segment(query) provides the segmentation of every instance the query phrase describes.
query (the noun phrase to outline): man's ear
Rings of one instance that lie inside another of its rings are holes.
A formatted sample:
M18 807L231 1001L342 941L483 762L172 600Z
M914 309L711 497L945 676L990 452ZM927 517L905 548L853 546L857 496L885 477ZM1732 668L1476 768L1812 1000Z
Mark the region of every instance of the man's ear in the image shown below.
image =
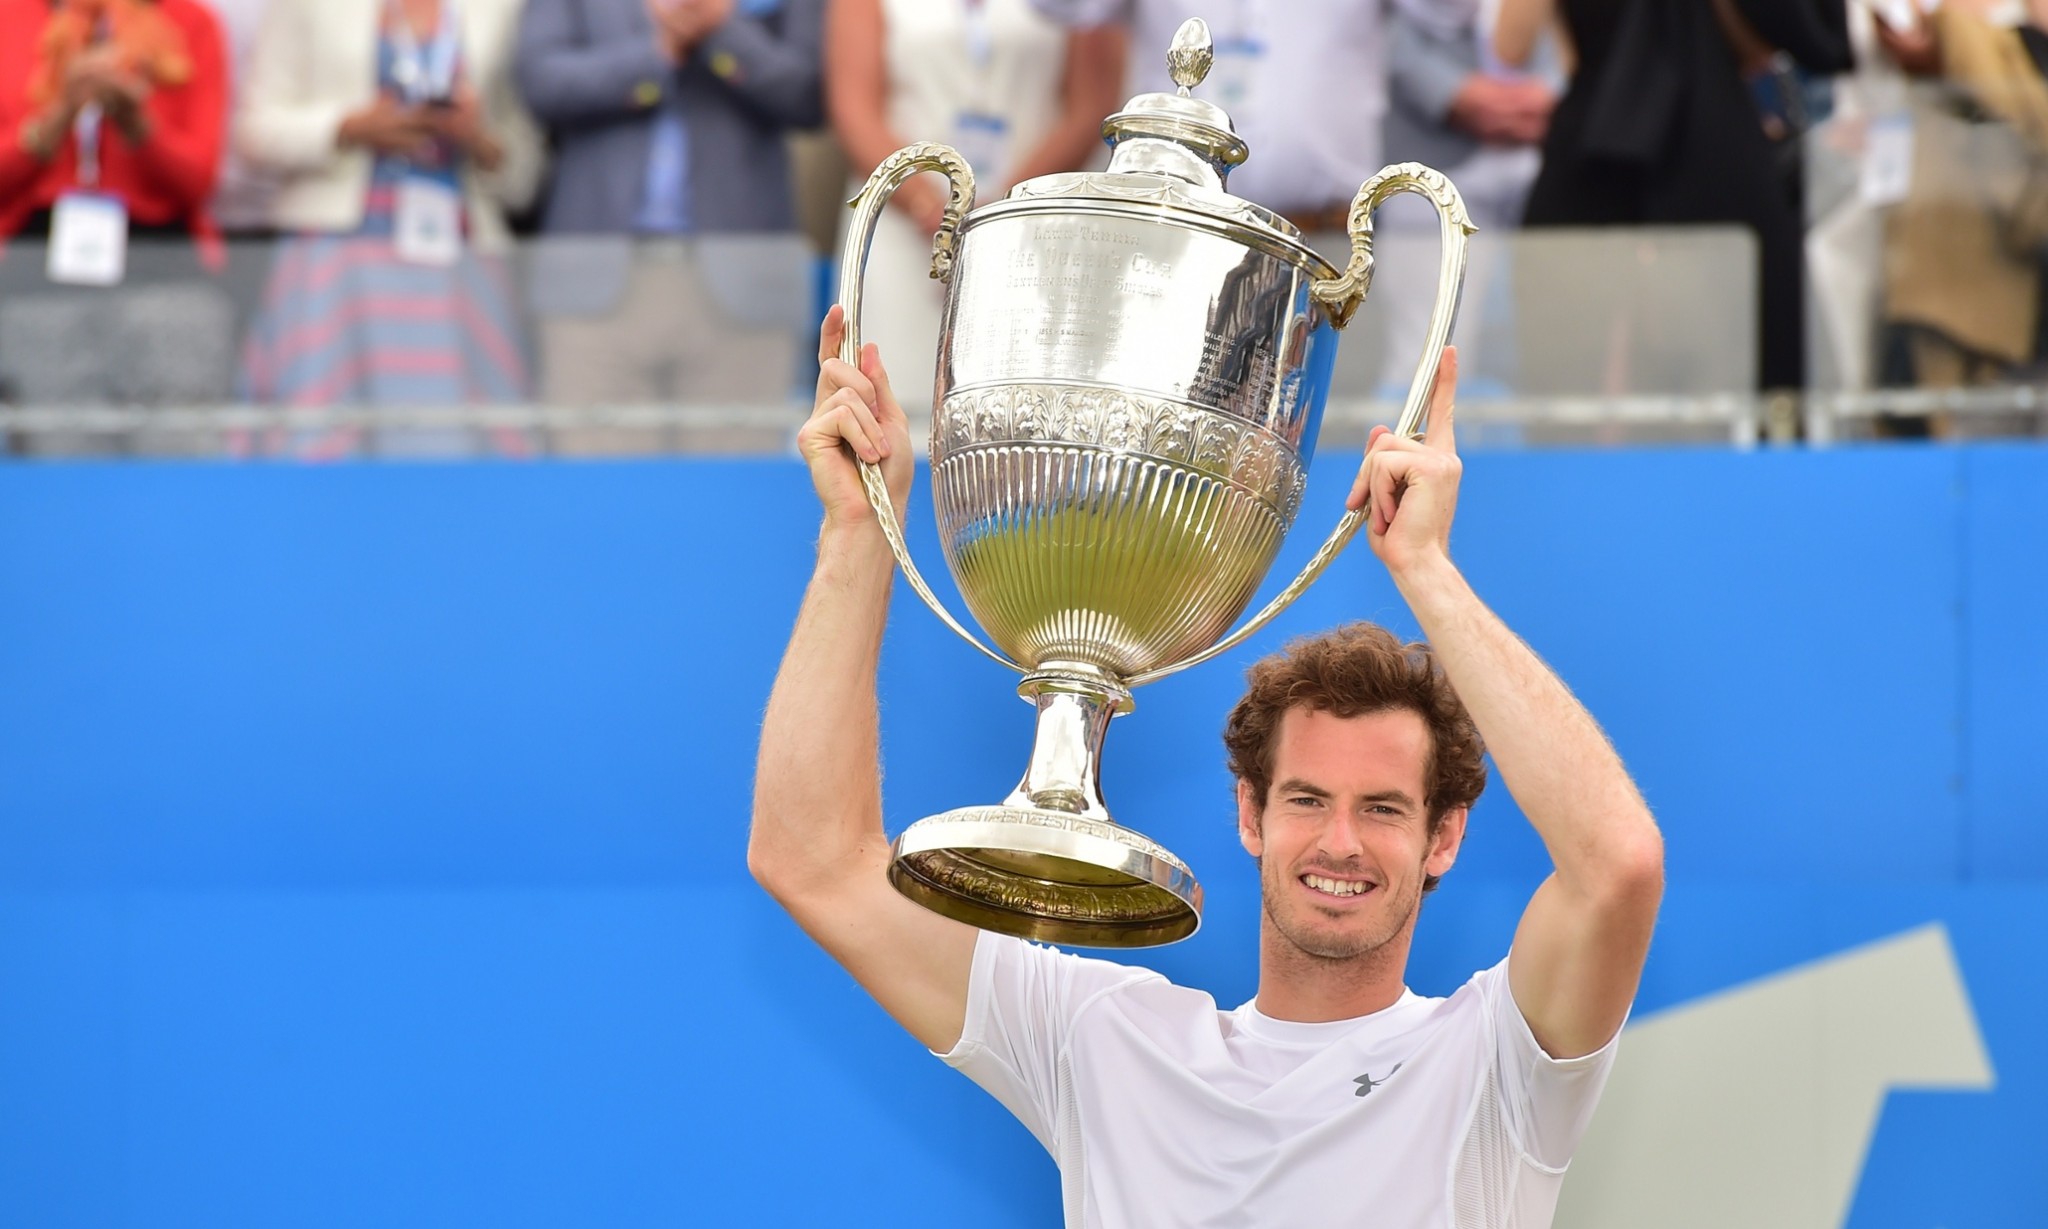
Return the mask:
M1237 783L1238 823L1241 844L1249 854L1255 858L1261 857L1263 849L1262 824L1262 809L1250 783L1241 779Z
M1441 876L1450 870L1456 859L1466 832L1469 809L1462 806L1445 813L1431 841L1424 867L1426 873L1433 876Z

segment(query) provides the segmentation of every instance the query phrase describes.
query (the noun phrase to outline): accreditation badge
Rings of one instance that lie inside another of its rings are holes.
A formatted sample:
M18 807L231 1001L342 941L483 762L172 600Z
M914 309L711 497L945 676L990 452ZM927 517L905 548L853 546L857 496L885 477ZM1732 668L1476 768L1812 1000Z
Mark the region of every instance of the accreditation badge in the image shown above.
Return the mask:
M100 193L76 191L60 195L53 209L46 268L48 279L55 283L102 287L118 285L124 278L128 235L128 212L120 198Z
M450 266L458 262L463 250L461 196L456 190L442 183L417 177L407 177L398 183L396 197L393 241L396 254L404 262L434 266Z
M1911 189L1914 152L1914 129L1912 115L1903 108L1871 117L1866 132L1866 143L1859 178L1859 195L1865 203L1874 206L1892 205L1904 200Z

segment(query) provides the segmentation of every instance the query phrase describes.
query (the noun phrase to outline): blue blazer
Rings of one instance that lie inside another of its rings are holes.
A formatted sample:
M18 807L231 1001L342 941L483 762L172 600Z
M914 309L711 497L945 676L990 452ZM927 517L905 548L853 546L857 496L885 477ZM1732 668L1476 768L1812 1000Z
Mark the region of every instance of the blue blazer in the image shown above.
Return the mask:
M736 12L678 67L660 55L644 0L527 0L519 28L514 70L526 104L553 135L556 161L541 226L549 234L630 233L644 190L654 111L668 98L680 101L688 130L690 213L695 229L706 232L787 230L796 226L783 134L789 129L815 127L823 121L821 76L823 0L786 0L762 17Z

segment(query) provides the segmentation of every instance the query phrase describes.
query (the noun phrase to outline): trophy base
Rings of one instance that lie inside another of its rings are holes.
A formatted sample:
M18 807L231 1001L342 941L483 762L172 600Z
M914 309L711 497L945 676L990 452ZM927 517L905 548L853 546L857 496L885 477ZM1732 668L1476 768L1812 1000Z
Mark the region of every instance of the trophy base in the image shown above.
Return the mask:
M1103 819L1014 804L960 808L914 823L894 841L890 879L901 893L929 909L980 928L1037 941L1080 946L1128 948L1166 944L1192 935L1199 925L1202 891L1187 866L1171 853L1137 833Z

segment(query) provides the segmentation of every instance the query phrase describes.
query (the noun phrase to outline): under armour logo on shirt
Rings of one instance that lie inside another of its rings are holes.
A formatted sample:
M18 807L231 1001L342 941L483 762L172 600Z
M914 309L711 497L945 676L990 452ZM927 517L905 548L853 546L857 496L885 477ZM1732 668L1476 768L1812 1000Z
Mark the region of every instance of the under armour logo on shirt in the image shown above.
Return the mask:
M1354 1077L1354 1081L1358 1086L1355 1095L1359 1097L1365 1097L1376 1088L1384 1084L1398 1072L1403 1064L1398 1063L1384 1076L1374 1079L1369 1073Z

